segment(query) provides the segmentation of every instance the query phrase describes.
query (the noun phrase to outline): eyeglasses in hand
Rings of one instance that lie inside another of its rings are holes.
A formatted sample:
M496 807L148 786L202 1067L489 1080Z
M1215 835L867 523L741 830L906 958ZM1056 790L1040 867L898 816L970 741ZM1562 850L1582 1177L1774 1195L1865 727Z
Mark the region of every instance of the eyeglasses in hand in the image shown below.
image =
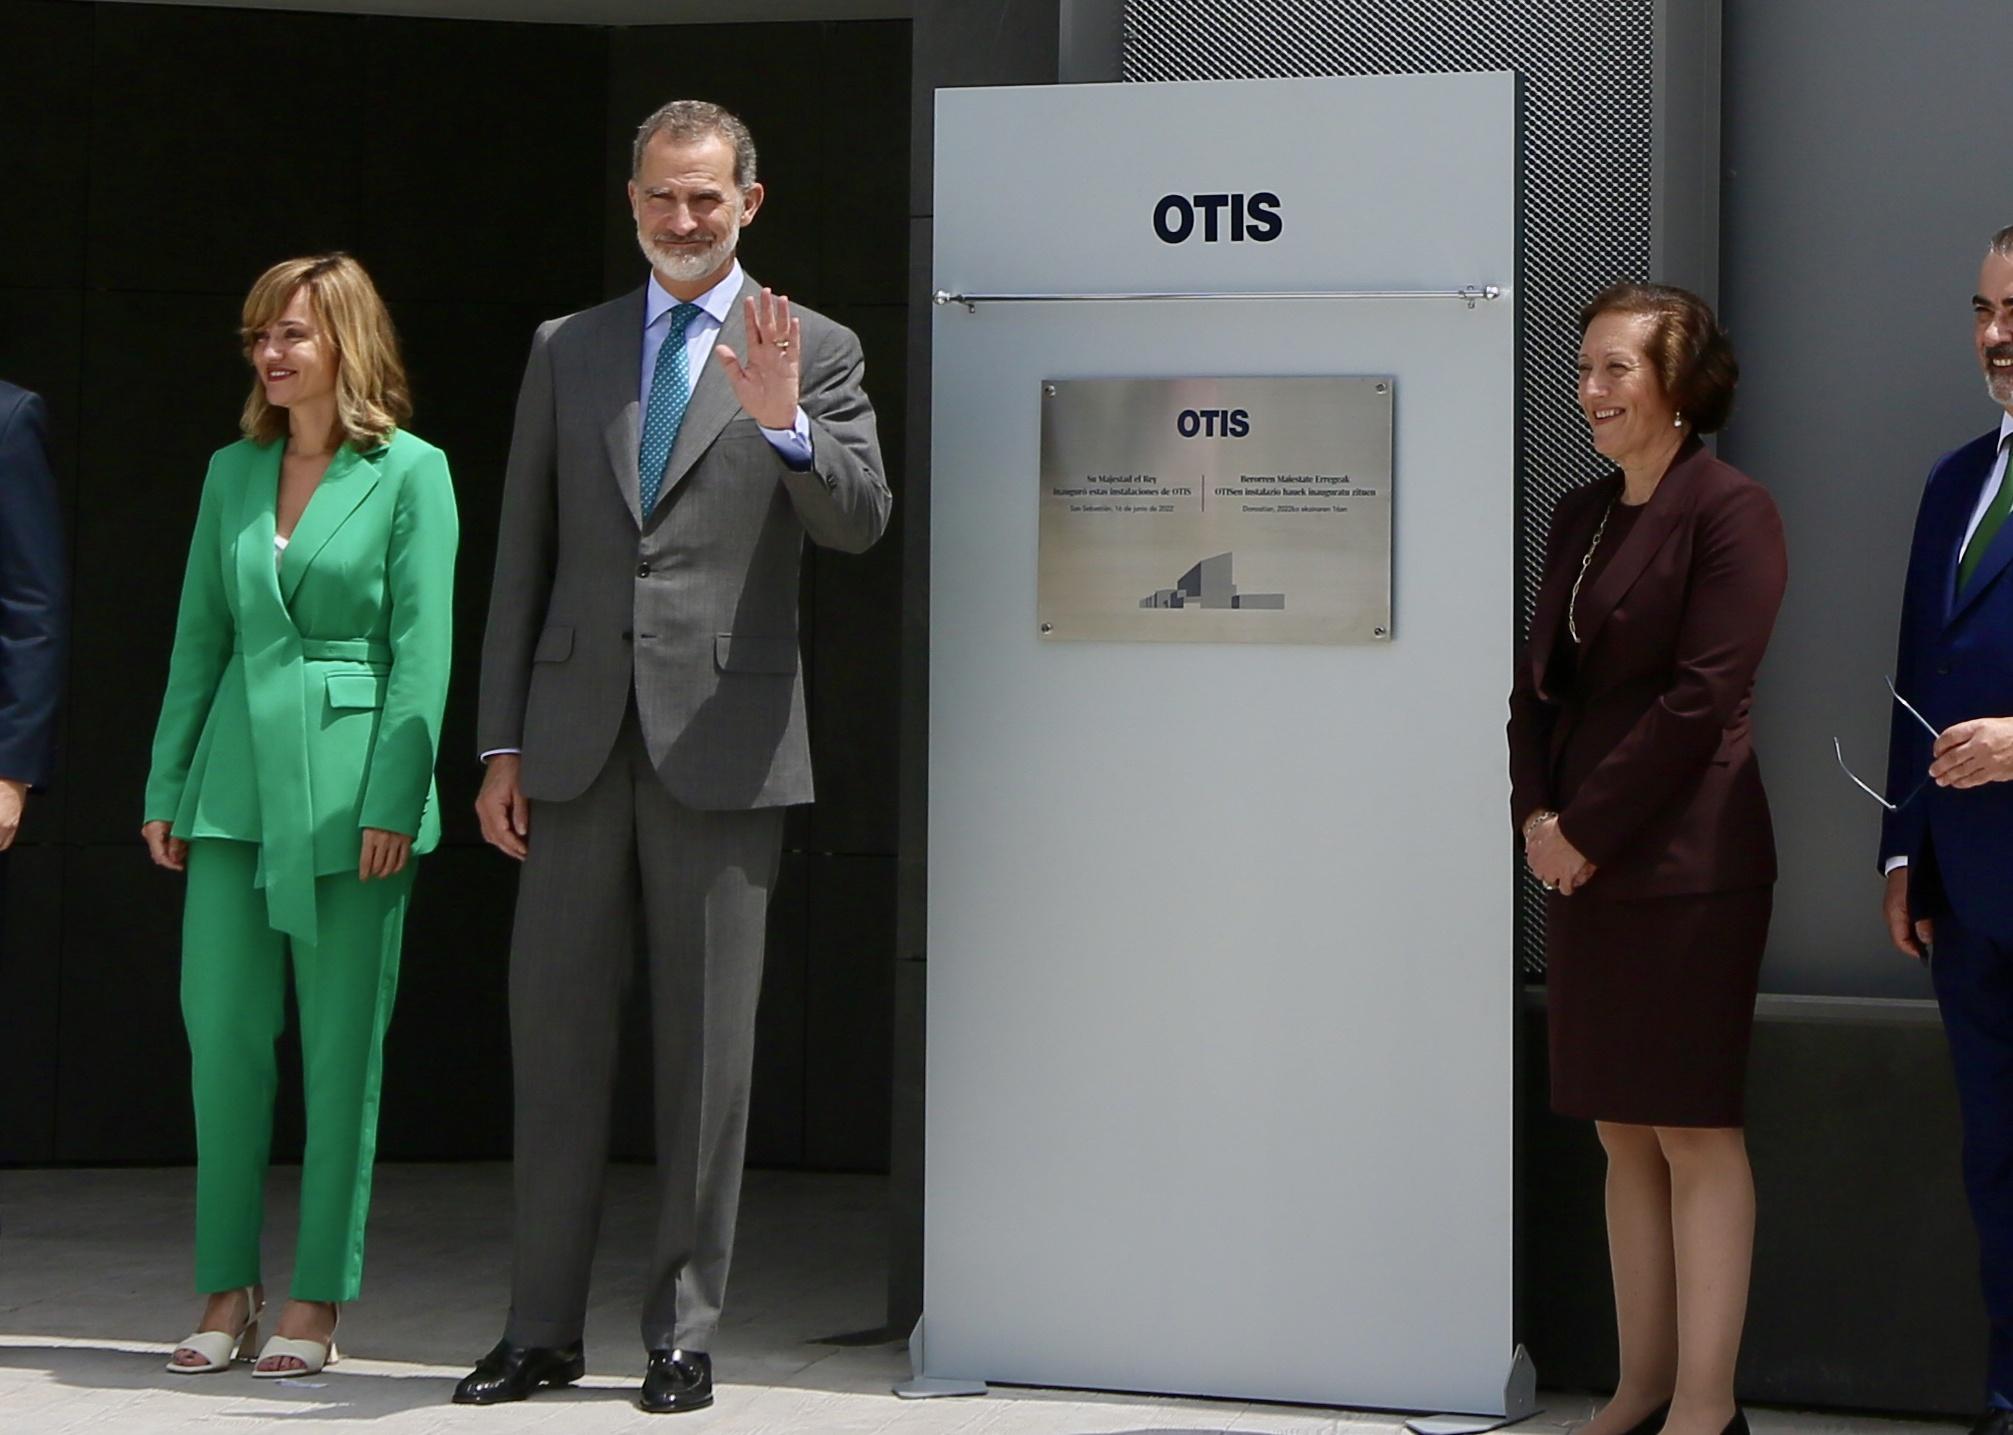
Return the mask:
M1834 748L1840 768L1850 780L1890 812L1898 811L1912 801L1930 784L1931 779L1925 774L1921 781L1899 802L1891 802L1878 790L1859 777L1846 762L1839 739L1834 736ZM1933 740L1941 737L1940 731L1903 697L1896 690L1893 680L1891 676L1883 679L1893 700L1897 703L1927 731Z

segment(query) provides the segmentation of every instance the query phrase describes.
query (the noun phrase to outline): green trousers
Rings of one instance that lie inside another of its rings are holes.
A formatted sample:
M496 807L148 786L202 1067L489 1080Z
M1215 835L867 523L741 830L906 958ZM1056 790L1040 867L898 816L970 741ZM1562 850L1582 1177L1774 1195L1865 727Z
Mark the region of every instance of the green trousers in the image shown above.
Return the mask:
M253 886L260 848L254 843L200 838L189 845L180 996L191 1052L198 1157L196 1285L204 1293L258 1284L264 1183L270 1150L277 1075L276 1043L284 1028L286 969L290 947L303 1060L306 1130L293 1299L346 1302L358 1295L376 1136L383 1039L393 1006L404 917L416 863L394 877L363 882L351 873L316 880L317 940L312 946L292 942L269 926L264 892Z

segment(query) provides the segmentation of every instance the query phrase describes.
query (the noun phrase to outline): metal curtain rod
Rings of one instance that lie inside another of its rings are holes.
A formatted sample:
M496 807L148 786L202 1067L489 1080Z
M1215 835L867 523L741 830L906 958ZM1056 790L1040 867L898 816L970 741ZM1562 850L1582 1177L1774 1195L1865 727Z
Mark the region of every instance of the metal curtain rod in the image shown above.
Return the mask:
M1288 292L1247 291L1243 292L1205 291L1077 293L964 293L938 289L933 295L935 305L963 304L969 312L975 312L979 303L1046 303L1233 300L1309 301L1316 300L1457 300L1474 310L1478 301L1495 301L1503 297L1500 285L1467 285L1456 288L1404 290L1351 290Z

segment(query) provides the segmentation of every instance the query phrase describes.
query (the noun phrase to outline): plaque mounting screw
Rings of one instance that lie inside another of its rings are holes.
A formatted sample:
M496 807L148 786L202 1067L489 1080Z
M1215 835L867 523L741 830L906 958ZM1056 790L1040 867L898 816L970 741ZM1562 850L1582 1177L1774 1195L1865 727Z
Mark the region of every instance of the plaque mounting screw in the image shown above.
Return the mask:
M1380 382L1375 385L1375 392L1382 394L1388 392L1388 384Z
M1045 397L1054 397L1057 393L1057 389L1055 385L1046 383L1043 386L1043 392Z
M1373 636L1378 637L1382 637L1387 636L1387 629L1383 627L1375 627L1373 630Z
M1047 621L1040 624L1040 631L1044 636L1053 632L1053 625Z

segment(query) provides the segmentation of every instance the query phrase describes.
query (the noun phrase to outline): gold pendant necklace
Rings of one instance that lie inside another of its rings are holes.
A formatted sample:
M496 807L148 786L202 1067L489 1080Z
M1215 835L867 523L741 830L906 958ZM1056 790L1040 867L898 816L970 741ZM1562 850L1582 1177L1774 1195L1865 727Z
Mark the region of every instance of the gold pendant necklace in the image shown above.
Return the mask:
M1569 594L1568 615L1569 636L1576 645L1580 642L1576 619L1576 610L1578 597L1592 559L1601 541L1617 500L1611 499L1592 537L1587 550L1580 563L1579 570Z

